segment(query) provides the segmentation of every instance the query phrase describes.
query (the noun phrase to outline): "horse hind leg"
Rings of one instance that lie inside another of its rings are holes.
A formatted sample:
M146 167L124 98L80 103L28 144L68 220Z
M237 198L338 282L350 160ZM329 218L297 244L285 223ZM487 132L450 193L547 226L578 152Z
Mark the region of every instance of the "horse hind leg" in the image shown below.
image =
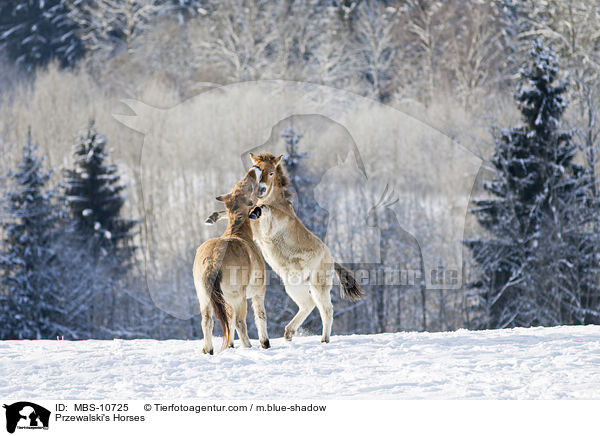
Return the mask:
M202 319L201 324L203 335L204 340L203 353L212 355L214 350L212 340L212 333L214 325L213 312L211 304L201 306L201 317Z
M296 332L296 331L302 324L315 307L315 303L311 298L308 285L302 286L295 285L292 287L286 285L286 292L298 306L298 312L285 328L284 338L289 341L291 341L293 336Z
M258 331L260 343L262 347L266 349L270 348L270 345L267 328L266 313L264 305L264 294L252 297L252 306L254 314L255 323Z
M237 333L244 348L250 348L251 344L247 332L246 316L247 312L247 303L244 297L241 302L237 304L234 311L235 313L235 324Z
M235 312L231 311L230 314L228 310L229 318L229 329L230 335L229 339L228 348L234 348L234 343L235 329L234 331L235 326L236 316Z
M311 295L319 311L322 321L322 335L321 342L327 343L330 341L333 319L333 306L331 300L331 295L330 293L331 285L311 285Z

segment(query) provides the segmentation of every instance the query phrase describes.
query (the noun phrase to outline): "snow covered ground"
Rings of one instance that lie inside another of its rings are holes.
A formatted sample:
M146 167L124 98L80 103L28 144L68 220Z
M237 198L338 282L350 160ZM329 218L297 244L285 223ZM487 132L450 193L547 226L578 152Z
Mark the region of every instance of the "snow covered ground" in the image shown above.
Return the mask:
M539 328L492 331L461 331L446 333L402 333L371 335L333 336L331 344L321 344L316 336L295 338L290 344L281 338L271 339L272 349L262 350L254 340L252 349L231 349L213 356L201 354L202 341L156 340L72 341L0 341L0 397L35 399L288 399L600 399L600 326L573 327Z

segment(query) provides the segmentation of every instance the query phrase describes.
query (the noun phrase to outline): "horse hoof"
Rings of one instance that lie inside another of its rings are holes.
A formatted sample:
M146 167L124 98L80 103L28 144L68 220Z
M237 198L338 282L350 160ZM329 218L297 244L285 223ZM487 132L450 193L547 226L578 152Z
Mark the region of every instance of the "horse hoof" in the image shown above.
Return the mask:
M293 336L294 332L286 330L284 336L285 340L290 341L291 341Z
M321 343L329 343L330 341L330 339L328 338L322 338L321 341Z
M216 223L217 219L219 214L216 212L212 214L211 214L205 222L205 224L210 225L212 225Z
M213 354L213 349L207 350L208 349L203 349L203 353L206 354L214 355Z
M261 344L262 348L267 349L271 348L270 347L270 343L269 339L264 340L266 341L261 341Z
M262 211L261 207L257 207L250 213L249 218L252 220L256 220L261 217Z

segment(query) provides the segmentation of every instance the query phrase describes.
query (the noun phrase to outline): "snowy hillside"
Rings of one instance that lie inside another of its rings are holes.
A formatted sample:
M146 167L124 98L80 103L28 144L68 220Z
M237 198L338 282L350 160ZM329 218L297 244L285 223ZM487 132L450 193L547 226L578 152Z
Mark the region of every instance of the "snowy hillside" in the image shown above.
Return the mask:
M0 396L15 398L57 399L178 399L182 398L213 399L514 399L600 398L600 326L587 326L442 333L402 333L371 335L333 336L331 344L321 344L318 337L298 337L290 344L281 338L271 339L272 349L262 350L254 340L252 349L231 349L214 356L201 355L202 341L162 341L146 340L124 341L0 341Z

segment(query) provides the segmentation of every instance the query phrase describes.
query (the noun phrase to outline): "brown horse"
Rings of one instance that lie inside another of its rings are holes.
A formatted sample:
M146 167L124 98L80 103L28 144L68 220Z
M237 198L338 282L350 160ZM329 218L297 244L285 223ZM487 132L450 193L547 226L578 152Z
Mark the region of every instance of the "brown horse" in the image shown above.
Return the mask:
M286 292L299 307L298 312L286 327L284 337L289 341L316 305L319 311L323 325L321 342L329 342L333 319L333 309L330 292L333 280L333 270L337 273L341 284L340 295L353 301L363 297L362 291L351 272L334 261L327 246L304 226L297 216L290 201L291 194L287 189L289 182L280 163L282 156L277 157L269 153L263 153L256 156L250 154L255 167L261 170L259 194L260 200L257 205L261 213L260 219L250 221L254 236L266 261L281 278L285 286ZM224 212L214 212L207 221L209 225L224 216Z
M203 243L197 250L193 268L194 282L200 305L204 338L204 353L213 353L212 335L213 323L213 312L221 324L223 331L223 349L228 346L233 347L234 333L232 332L235 326L243 347L251 347L247 332L246 319L247 306L246 299L251 298L260 341L263 348L269 348L264 301L266 289L265 282L265 265L260 253L253 241L253 235L249 220L249 215L256 205L259 182L261 171L253 167L243 179L236 183L230 193L220 196L216 199L225 203L229 222L227 228L221 237L211 239Z

